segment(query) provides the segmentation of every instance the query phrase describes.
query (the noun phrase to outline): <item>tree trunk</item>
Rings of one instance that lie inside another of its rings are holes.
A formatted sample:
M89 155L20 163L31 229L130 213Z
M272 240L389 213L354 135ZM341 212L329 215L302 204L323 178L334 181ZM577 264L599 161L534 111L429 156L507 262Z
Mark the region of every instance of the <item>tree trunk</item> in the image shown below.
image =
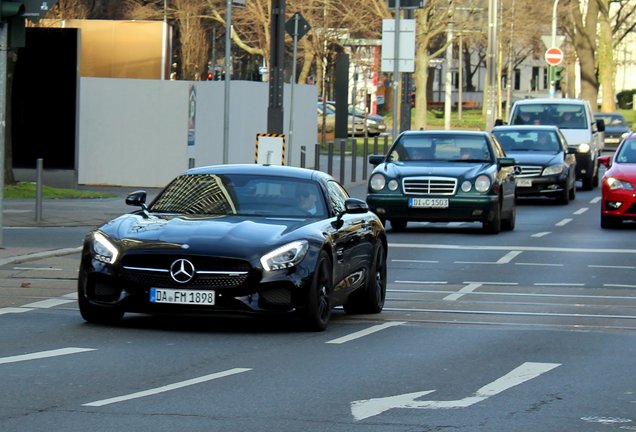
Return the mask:
M600 10L599 19L599 35L598 58L599 79L602 90L602 102L601 111L608 112L612 112L616 110L615 87L615 77L616 69L613 52L612 33L609 16L609 6L610 0L598 0Z
M581 93L579 98L588 100L593 110L597 111L598 81L596 74L596 60L595 56L596 42L596 32L599 10L597 1L589 1L584 25L581 13L579 3L573 5L572 13L575 25L574 44L579 60L580 66Z

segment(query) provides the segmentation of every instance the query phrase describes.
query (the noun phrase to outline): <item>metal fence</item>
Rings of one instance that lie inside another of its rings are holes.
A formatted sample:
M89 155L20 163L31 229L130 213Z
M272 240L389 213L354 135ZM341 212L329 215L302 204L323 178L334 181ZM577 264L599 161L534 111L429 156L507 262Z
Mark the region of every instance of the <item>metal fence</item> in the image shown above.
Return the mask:
M325 149L321 144L315 144L315 155L313 169L325 172L331 175L344 185L351 184L367 180L369 169L372 169L368 162L368 156L372 154L385 154L390 144L388 135L380 136L349 139L338 139L328 142ZM307 167L306 154L306 146L301 146L301 167ZM347 142L351 143L350 149L347 149ZM363 141L359 147L359 140ZM362 154L357 154L361 151Z

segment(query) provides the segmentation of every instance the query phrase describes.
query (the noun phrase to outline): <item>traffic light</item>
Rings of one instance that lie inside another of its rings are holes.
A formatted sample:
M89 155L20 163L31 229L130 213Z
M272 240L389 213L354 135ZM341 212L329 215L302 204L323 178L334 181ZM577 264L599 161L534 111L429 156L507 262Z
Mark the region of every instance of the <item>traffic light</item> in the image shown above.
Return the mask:
M25 9L23 2L7 1L0 0L0 23L3 25L8 25L7 33L8 37L7 44L10 48L17 48L25 46L25 27L23 14Z
M206 80L210 81L214 79L214 74L212 72L208 72L206 78Z
M553 72L553 79L552 79L555 84L555 89L560 89L561 87L562 73L563 75L564 68L559 66L557 66L552 68Z

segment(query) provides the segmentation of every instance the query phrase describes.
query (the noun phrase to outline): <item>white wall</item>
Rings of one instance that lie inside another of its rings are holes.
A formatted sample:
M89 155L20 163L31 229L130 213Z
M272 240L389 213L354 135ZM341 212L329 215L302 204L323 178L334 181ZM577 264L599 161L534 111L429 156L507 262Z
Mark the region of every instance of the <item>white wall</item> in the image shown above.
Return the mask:
M219 164L223 162L224 92L224 81L204 81L196 82L129 79L81 78L79 103L78 184L160 187L188 168L189 159L193 158L196 166ZM229 163L253 163L257 133L267 133L268 83L233 81L230 86L230 109L228 159ZM317 91L315 86L297 85L294 90L294 122L292 160L290 165L300 166L300 146L304 144L307 148L306 161L313 165L317 125L315 110ZM195 146L187 146L189 94L191 84L196 91L196 121ZM288 137L291 87L287 84L284 90L284 132Z

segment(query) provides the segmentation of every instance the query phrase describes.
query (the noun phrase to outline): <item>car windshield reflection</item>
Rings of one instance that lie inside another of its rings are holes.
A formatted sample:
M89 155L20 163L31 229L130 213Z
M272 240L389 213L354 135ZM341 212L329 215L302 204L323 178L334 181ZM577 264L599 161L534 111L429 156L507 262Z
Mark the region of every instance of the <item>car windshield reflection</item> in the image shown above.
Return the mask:
M422 135L402 136L399 141L395 144L389 156L389 161L413 161L474 162L489 162L493 159L485 138L478 136L450 136L447 134L441 135L430 135Z

